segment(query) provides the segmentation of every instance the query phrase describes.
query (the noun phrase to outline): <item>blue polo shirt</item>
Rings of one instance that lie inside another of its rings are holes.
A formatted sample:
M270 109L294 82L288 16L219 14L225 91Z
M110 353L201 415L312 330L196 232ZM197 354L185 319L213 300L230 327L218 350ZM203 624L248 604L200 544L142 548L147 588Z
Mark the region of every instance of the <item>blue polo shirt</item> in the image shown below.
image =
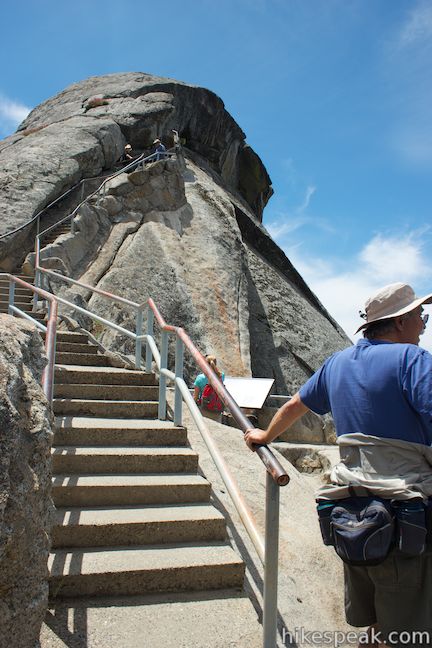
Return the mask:
M377 340L362 339L354 346L332 355L322 366L300 389L300 398L305 405L317 414L332 413L338 436L349 433L359 433L420 443L428 446L432 444L432 355L415 345L394 343Z

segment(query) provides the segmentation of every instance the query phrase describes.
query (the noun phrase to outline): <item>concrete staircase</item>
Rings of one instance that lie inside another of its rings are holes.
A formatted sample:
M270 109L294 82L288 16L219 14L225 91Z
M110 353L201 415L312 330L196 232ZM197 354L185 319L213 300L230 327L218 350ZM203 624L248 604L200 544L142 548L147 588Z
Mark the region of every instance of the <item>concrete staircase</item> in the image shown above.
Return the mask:
M41 249L52 243L60 236L64 234L68 234L71 232L71 228L70 221L66 221L64 224L60 224L56 227L55 227L42 238L41 243Z
M34 293L28 288L15 285L15 294L14 305L23 311L30 314L34 319L45 320L46 314L43 312L33 312L33 299ZM9 293L9 280L4 277L0 277L0 313L8 313ZM10 273L32 285L34 281L34 276L22 275L18 271Z
M50 597L117 596L184 591L243 588L244 564L227 543L225 519L209 502L211 486L198 472L198 455L187 446L186 430L171 423L157 420L158 388L153 374L110 367L107 360L83 334L58 332L54 398L55 430L53 453L53 497L57 511L52 536Z

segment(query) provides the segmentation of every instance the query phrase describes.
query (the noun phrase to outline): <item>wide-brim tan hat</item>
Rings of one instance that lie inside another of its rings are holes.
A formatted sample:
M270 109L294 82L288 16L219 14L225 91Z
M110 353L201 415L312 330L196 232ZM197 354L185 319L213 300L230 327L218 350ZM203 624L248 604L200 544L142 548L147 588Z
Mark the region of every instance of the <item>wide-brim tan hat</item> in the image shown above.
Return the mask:
M400 316L407 313L425 303L432 303L432 293L422 297L416 296L412 287L407 284L401 283L396 283L385 286L367 300L365 304L365 309L366 321L354 332L357 333L374 322Z
M156 139L152 142L154 143L152 144L161 143L161 140L159 139Z

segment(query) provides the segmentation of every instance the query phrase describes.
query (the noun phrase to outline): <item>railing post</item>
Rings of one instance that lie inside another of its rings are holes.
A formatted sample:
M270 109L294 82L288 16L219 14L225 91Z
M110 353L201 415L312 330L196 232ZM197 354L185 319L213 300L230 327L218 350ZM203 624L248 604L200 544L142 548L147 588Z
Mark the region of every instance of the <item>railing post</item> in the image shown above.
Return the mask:
M166 382L167 378L162 372L162 370L167 368L168 356L168 331L163 330L161 334L161 354L160 365L159 388L159 398L158 417L161 421L166 419Z
M174 414L174 425L182 425L182 395L179 387L177 383L177 378L183 378L183 369L184 349L183 342L177 335L176 339L175 360L175 375L176 379L175 384L175 391Z
M52 404L54 389L55 363L56 341L56 334L57 306L57 302L53 301L48 301L48 318L45 342L45 348L47 353L48 363L45 368L42 375L42 384L44 392L50 404Z
M41 287L40 286L40 278L41 274L39 268L36 268L35 271L34 286L37 288ZM38 301L38 293L36 292L34 293L33 302L33 309L37 311Z
M147 373L151 373L152 369L152 351L149 342L149 337L153 337L154 331L154 314L150 306L148 306L147 315L147 330L146 353L146 364L145 369Z
M279 487L267 471L266 477L265 552L264 575L263 629L263 648L274 648L277 644L277 600L278 578L278 556L279 534Z
M139 306L136 313L136 333L137 339L136 337L135 360L135 365L136 369L141 369L142 351L142 339L141 339L143 327L143 307Z
M8 313L13 316L13 312L12 312L10 307L14 305L15 291L15 282L11 279L10 278L9 287L9 294Z

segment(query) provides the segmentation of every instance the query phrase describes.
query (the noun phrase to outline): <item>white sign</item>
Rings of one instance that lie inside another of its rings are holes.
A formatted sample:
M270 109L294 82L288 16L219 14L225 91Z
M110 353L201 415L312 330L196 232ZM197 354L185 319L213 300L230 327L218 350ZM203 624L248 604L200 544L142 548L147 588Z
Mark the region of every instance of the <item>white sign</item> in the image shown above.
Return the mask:
M260 378L225 377L224 386L240 407L249 408L260 409L263 405L274 383L274 379Z

